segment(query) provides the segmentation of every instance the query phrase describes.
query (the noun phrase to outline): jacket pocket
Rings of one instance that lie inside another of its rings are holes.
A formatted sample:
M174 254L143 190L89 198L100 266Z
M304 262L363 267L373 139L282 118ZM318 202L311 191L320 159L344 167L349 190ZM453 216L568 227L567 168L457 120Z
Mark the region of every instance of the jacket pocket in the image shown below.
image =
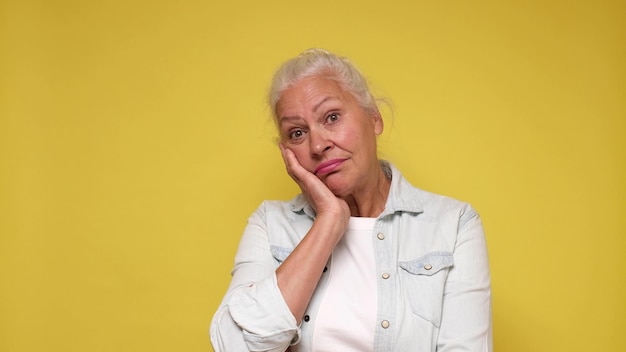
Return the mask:
M452 252L435 251L430 252L419 258L407 261L399 261L398 266L403 270L400 270L400 282L404 297L415 314L420 317L439 327L441 319L443 296L445 284L449 270L454 264Z

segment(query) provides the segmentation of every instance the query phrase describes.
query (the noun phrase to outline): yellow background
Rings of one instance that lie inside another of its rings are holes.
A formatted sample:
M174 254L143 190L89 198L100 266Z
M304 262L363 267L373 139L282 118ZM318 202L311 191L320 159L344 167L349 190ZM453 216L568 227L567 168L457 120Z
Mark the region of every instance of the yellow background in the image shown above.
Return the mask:
M380 139L381 156L394 162L416 186L471 202L480 211L486 228L492 268L495 346L497 352L624 351L626 347L626 5L621 1L313 1L150 1L146 0L54 1L1 0L0 11L0 351L211 351L207 333L210 320L227 286L234 253L247 217L263 199L288 199L298 192L283 169L264 101L269 77L280 62L310 47L323 47L352 58L371 80L375 92L393 100L393 115L385 108L386 132Z

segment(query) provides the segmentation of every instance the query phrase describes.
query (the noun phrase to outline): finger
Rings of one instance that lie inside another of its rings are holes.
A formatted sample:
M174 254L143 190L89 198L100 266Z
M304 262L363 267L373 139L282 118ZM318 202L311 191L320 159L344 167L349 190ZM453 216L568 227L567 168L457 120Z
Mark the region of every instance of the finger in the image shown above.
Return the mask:
M287 148L281 143L279 146L281 153L282 158L285 165L286 170L290 177L294 178L294 176L292 172L292 163L293 163L291 159L288 155Z
M306 178L314 175L305 169L299 162L293 151L281 144L279 144L281 151L288 173L296 182L300 183L300 181Z

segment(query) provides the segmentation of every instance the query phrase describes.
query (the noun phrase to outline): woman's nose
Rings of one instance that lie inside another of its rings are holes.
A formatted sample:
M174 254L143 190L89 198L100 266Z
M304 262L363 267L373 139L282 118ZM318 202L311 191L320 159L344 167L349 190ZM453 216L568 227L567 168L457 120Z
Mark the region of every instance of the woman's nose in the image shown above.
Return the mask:
M328 137L324 132L316 131L311 131L309 134L309 139L311 154L315 156L317 155L321 155L325 152L331 149L332 143Z

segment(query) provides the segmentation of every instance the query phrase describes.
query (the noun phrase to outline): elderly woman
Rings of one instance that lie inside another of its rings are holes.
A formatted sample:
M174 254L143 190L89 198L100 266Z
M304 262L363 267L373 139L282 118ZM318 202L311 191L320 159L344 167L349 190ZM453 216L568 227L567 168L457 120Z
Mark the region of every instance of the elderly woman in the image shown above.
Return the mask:
M211 339L215 351L360 351L440 351L491 351L490 277L484 235L479 216L469 204L414 188L393 165L377 158L377 136L383 132L383 120L363 76L348 60L322 50L309 50L283 64L275 74L270 91L269 101L279 133L279 146L288 173L303 192L290 201L265 201L250 217L235 258L232 281L211 325Z

